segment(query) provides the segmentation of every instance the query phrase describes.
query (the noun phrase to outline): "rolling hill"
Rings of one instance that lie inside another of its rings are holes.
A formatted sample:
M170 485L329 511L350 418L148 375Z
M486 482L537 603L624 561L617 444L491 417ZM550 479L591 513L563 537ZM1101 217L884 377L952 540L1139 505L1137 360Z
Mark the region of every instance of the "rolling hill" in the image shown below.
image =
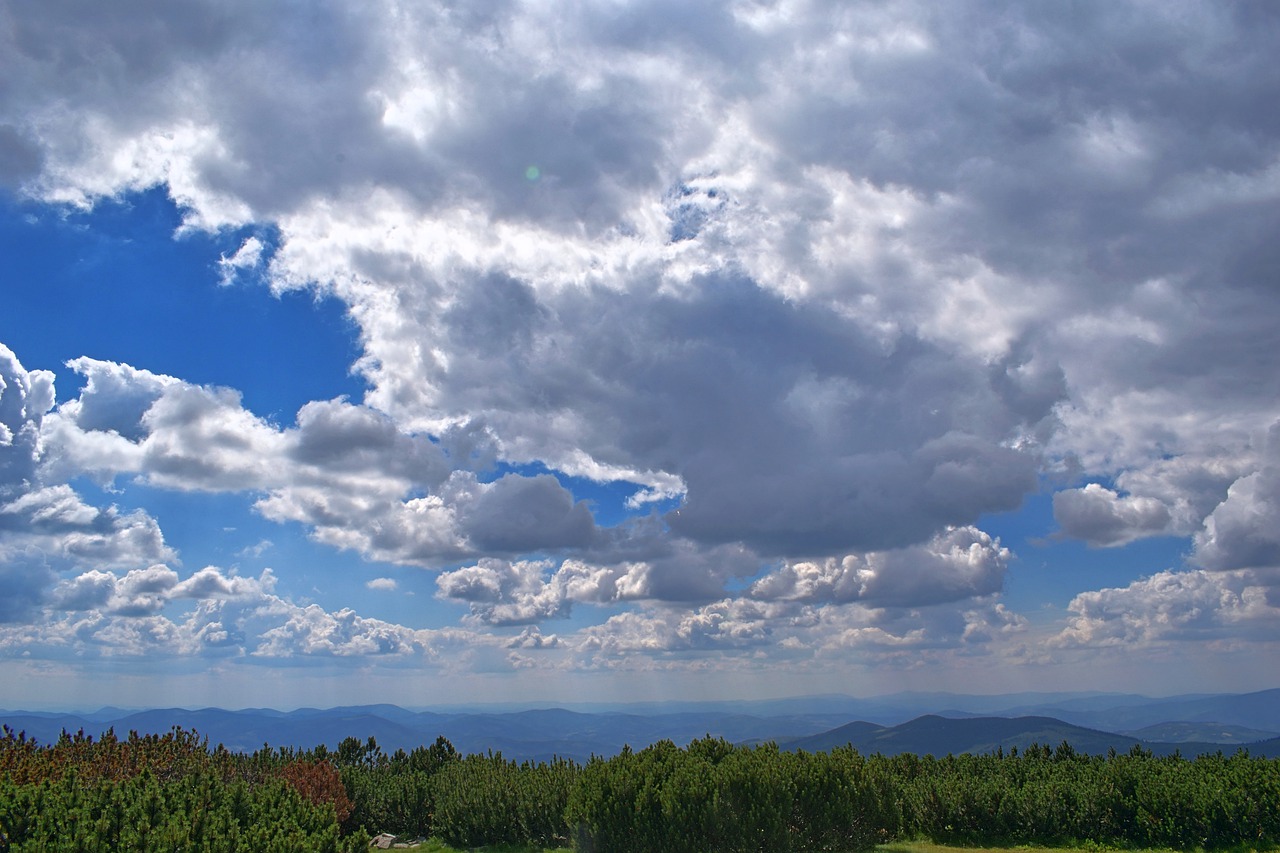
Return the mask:
M131 732L164 733L176 726L194 730L214 744L222 744L232 751L250 752L265 745L307 748L323 743L333 749L344 739L352 736L363 742L372 736L386 753L432 743L443 735L462 753L481 753L492 750L518 760L544 760L556 755L585 762L591 755L613 756L627 744L639 749L664 738L681 745L710 733L737 742L801 737L827 730L848 719L841 715L820 714L767 717L716 712L688 712L665 714L582 713L557 708L499 713L462 713L416 712L388 705L326 709L305 708L289 712L255 709L232 711L220 709L160 709L111 715L97 714L77 715L0 711L0 722L45 743L55 741L64 730L99 736L110 728L121 738Z
M375 738L384 751L408 750L446 736L461 753L499 751L509 758L541 760L557 755L583 761L592 755L611 756L627 745L637 749L666 738L680 745L709 734L742 744L775 741L786 748L813 751L851 744L864 754L981 752L1036 743L1055 747L1065 739L1079 752L1127 751L1136 743L1158 754L1196 754L1245 748L1255 755L1280 756L1280 689L1249 694L1212 696L1198 694L1157 700L1128 694L1022 694L1002 696L961 696L950 694L900 694L872 699L833 696L755 702L636 706L586 710L558 708L495 710L415 711L388 704L285 711L269 709L157 709L141 711L106 708L78 714L0 710L0 722L45 742L55 741L63 730L98 735L110 728L123 737L130 731L161 734L179 725L236 751L252 751L265 745L307 748L323 743L333 749L346 737ZM936 713L911 713L930 702Z
M1277 737L1280 733L1215 722L1195 722L1181 721L1155 724L1131 731L1119 732L1146 741L1173 743L1191 743L1204 742L1226 745L1255 743Z
M1000 749L1007 752L1014 748L1022 750L1033 744L1054 747L1065 741L1077 752L1102 755L1111 750L1126 752L1137 745L1158 755L1182 754L1189 757L1203 753L1232 752L1244 745L1253 755L1280 757L1280 738L1237 746L1203 742L1166 742L1143 740L1128 735L1088 729L1045 716L948 718L936 715L926 715L896 726L885 727L863 722L850 723L816 735L790 740L780 744L790 750L823 751L848 744L863 754L895 755L909 753L939 757L949 754L986 753Z

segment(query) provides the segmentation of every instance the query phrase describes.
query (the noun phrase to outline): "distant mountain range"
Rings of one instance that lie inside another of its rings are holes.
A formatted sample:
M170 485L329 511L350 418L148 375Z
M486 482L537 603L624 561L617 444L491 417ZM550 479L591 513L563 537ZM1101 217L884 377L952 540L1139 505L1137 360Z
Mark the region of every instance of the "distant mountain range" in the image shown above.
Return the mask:
M98 735L110 728L122 738L132 731L161 734L176 726L195 730L212 744L220 743L234 751L252 751L265 745L307 747L323 743L333 748L346 737L373 738L386 753L428 744L443 734L462 753L494 751L519 760L544 760L556 755L584 761L592 755L613 756L626 744L639 748L666 738L681 745L710 733L736 742L796 738L828 730L848 719L842 715L813 714L763 717L714 711L655 714L583 713L560 709L529 710L499 713L467 713L413 712L390 704L326 709L302 709L285 713L267 709L225 710L209 708L197 710L163 709L114 714L97 712L83 715L0 711L0 722L46 743L57 739L63 730Z
M864 754L895 755L905 753L940 756L963 753L986 753L1001 749L1006 752L1014 748L1024 750L1032 744L1054 747L1066 741L1078 753L1103 754L1113 749L1122 753L1137 745L1158 755L1167 755L1178 752L1189 757L1204 753L1236 751L1242 745L1191 741L1175 743L1145 740L1118 733L1111 733L1075 726L1054 718L1037 716L947 718L935 715L926 715L896 726L886 727L857 722L812 736L780 742L781 747L794 750L823 751L849 744ZM1252 755L1280 758L1280 736L1246 745Z
M543 760L555 755L581 760L615 754L626 744L636 749L665 738L681 745L710 733L741 744L774 741L785 748L815 751L850 744L865 754L986 752L1038 743L1055 747L1065 739L1079 752L1127 751L1136 743L1158 754L1232 751L1244 745L1254 755L1280 756L1280 688L1248 694L1195 695L1155 699L1125 694L1024 694L1000 696L968 696L953 694L900 694L872 699L831 696L761 702L628 706L570 709L415 711L388 704L284 712L270 709L165 709L138 711L108 708L86 713L0 711L0 722L44 742L55 741L63 730L98 735L110 728L123 737L131 731L160 734L180 725L235 751L252 751L264 745L310 747L322 743L334 748L345 737L374 738L387 753L430 743L443 734L461 753L499 751L509 758Z

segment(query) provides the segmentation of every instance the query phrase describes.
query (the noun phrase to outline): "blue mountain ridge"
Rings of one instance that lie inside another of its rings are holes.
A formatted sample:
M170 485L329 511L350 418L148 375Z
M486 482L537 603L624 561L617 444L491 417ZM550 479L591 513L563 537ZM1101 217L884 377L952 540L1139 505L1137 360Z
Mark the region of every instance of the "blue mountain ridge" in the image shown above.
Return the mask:
M79 714L48 712L0 711L0 722L48 744L65 731L99 736L109 728L122 738L130 732L162 733L179 726L234 751L253 751L265 745L307 748L323 743L334 749L344 738L375 739L383 751L408 750L446 736L463 753L494 751L516 760L544 760L556 755L577 760L616 754L625 744L637 749L666 738L680 745L708 734L739 743L777 742L783 748L815 750L851 744L861 752L936 754L989 751L1036 743L1054 746L1066 739L1079 752L1127 751L1135 742L1159 754L1234 751L1242 745L1256 755L1280 755L1280 689L1248 694L1196 695L1155 699L1116 694L1030 694L978 697L943 694L906 694L870 699L831 696L815 697L807 713L804 699L674 706L636 705L636 711L547 708L494 711L412 710L389 704L286 711L270 709L155 709L140 711L105 709ZM1142 739L1133 729L1154 725L1151 735L1174 734L1170 740ZM921 712L928 701L941 713ZM1258 738L1246 743L1243 734Z
M1071 725L1050 717L977 717L949 718L936 715L926 715L897 726L868 728L866 724L855 723L813 736L785 742L783 746L790 750L824 751L848 745L865 754L896 755L906 753L939 757L949 754L971 753L978 754L1016 749L1024 751L1033 744L1055 748L1066 741L1077 753L1104 754L1112 750L1122 754L1137 746L1159 755L1181 754L1188 757L1215 752L1232 753L1243 746L1254 756L1280 757L1280 737L1245 745L1202 742L1169 743L1143 740L1122 734L1099 731Z

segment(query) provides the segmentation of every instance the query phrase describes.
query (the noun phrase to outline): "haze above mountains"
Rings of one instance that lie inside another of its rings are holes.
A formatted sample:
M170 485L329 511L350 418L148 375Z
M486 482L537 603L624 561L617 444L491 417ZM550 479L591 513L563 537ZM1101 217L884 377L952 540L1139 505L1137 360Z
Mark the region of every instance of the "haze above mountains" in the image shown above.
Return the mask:
M86 714L0 710L0 723L44 742L55 741L63 730L100 736L103 731L161 733L181 725L235 751L252 751L264 745L310 747L323 743L333 748L345 737L374 738L383 751L408 750L444 735L461 753L500 751L509 758L542 760L557 755L578 760L616 754L625 744L637 749L666 737L680 745L708 734L747 744L773 740L786 749L824 750L849 743L865 754L910 752L939 755L1069 742L1078 752L1128 751L1135 743L1160 755L1179 751L1185 755L1247 747L1252 755L1280 756L1280 688L1247 694L1196 694L1155 699L1131 694L1034 693L981 696L940 693L903 693L867 699L830 695L773 701L627 705L588 705L535 709L493 706L442 710L409 710L390 704L282 711L267 709L160 709L133 711L107 707Z

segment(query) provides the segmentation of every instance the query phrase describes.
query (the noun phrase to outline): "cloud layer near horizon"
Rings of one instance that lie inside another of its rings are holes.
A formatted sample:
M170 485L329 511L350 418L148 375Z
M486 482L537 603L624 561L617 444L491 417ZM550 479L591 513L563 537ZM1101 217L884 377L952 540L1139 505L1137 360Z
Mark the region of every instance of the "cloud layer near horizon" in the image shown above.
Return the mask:
M466 630L498 649L525 625L506 659L518 666L544 652L581 667L624 655L762 649L780 656L856 648L867 660L987 645L1026 658L1026 620L1000 602L1011 553L976 525L1050 488L1058 535L1109 548L1160 535L1189 539L1187 566L1150 566L1144 581L1078 594L1042 651L1207 636L1274 643L1280 545L1276 539L1280 324L1276 227L1280 223L1279 14L1265 2L1080 3L1066 7L979 3L469 3L190 4L106 9L50 0L17 4L1 36L0 181L35 200L80 206L164 185L194 230L273 228L278 241L247 237L219 273L338 297L358 328L365 399L312 401L283 427L247 410L234 389L206 387L111 360L74 360L85 388L55 406L51 376L0 349L0 567L9 596L0 621L73 635L71 601L123 626L155 618L199 636L193 618L232 599L175 593L185 585L155 517L86 504L73 480L249 495L264 518L301 524L316 541L366 559L436 570L439 599L467 606ZM279 622L224 630L247 655L340 648L419 655L432 641L368 622L290 603L257 580L257 608ZM567 482L632 483L630 520L604 526ZM601 618L560 637L528 627L587 609ZM149 593L139 573L165 580ZM4 641L22 649L27 627Z

